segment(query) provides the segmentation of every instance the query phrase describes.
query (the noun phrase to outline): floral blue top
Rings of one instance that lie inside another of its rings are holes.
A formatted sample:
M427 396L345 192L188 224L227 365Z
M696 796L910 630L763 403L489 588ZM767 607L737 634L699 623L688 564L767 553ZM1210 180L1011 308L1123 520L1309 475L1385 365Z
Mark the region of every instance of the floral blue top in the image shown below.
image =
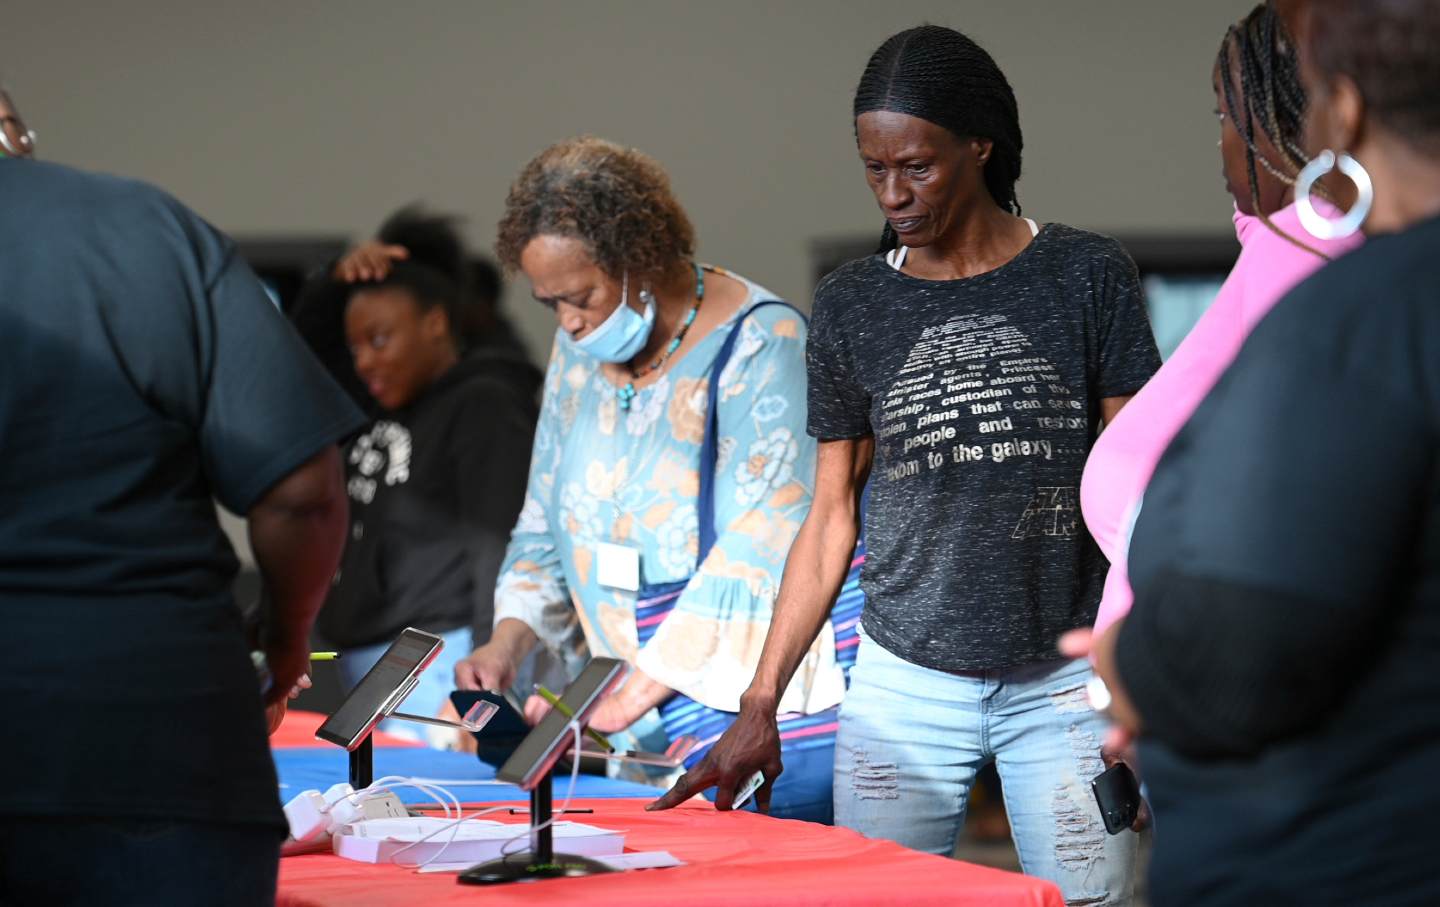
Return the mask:
M751 290L746 304L676 361L656 383L640 388L628 411L618 405L615 385L601 373L599 363L557 338L548 369L525 503L510 542L496 591L494 619L516 618L531 626L548 646L560 646L577 615L591 653L626 659L657 681L710 707L734 712L758 662L788 550L812 502L816 443L806 434L805 322L790 308L766 305L743 319L731 358L719 378L719 452L714 487L717 542L697 571L699 465L713 365L724 339L754 302L778 297L737 275ZM642 585L690 580L673 609L644 648L636 643L635 593L599 584L595 551L601 541L638 548ZM816 712L839 703L845 685L834 659L833 633L828 622L780 702L780 712Z

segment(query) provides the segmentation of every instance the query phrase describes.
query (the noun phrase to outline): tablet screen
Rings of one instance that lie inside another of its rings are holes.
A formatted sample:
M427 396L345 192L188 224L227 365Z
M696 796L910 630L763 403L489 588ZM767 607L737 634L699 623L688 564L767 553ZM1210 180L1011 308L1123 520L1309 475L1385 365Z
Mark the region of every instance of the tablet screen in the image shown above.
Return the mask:
M352 750L379 719L382 708L433 660L443 646L443 642L439 637L407 627L318 730L316 737Z
M497 778L529 790L539 781L561 755L573 746L574 735L569 726L571 719L557 709L551 709L530 732L496 774ZM613 688L623 676L624 662L611 658L598 657L592 659L561 696L561 702L583 722L601 698Z

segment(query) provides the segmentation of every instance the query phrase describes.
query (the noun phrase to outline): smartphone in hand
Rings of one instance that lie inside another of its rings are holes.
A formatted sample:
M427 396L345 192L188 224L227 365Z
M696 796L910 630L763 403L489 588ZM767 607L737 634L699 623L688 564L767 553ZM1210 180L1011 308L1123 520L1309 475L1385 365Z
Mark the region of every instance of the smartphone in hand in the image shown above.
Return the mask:
M765 777L762 771L755 771L737 790L732 805L732 810L741 810L758 789L764 784Z

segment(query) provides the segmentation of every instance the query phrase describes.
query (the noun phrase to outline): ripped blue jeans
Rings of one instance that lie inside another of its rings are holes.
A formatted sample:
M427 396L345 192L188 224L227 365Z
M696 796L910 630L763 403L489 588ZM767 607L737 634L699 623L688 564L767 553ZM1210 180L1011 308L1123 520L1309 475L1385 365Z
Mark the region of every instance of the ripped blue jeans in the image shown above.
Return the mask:
M1133 831L1107 835L1089 781L1104 769L1099 751L1106 724L1088 703L1084 686L1092 675L1087 660L1057 661L993 671L949 673L914 665L892 654L864 634L839 719L834 788L835 824L927 852L950 856L964 823L968 796L978 770L993 759L1002 781L1005 805L1023 872L1055 882L1070 905L1127 905L1132 897L1138 837Z

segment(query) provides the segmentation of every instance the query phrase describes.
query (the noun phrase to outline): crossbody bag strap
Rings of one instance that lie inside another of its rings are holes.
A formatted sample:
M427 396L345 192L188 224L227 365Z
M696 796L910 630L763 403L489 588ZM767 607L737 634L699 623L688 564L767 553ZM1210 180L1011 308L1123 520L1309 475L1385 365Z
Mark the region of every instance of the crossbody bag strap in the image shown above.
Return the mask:
M705 427L701 447L697 508L699 539L697 567L704 561L713 547L717 536L714 493L716 464L718 460L720 379L730 359L744 323L756 310L769 305L779 305L791 310L804 321L804 315L783 300L771 299L757 302L740 316L724 341L712 366L709 384Z

